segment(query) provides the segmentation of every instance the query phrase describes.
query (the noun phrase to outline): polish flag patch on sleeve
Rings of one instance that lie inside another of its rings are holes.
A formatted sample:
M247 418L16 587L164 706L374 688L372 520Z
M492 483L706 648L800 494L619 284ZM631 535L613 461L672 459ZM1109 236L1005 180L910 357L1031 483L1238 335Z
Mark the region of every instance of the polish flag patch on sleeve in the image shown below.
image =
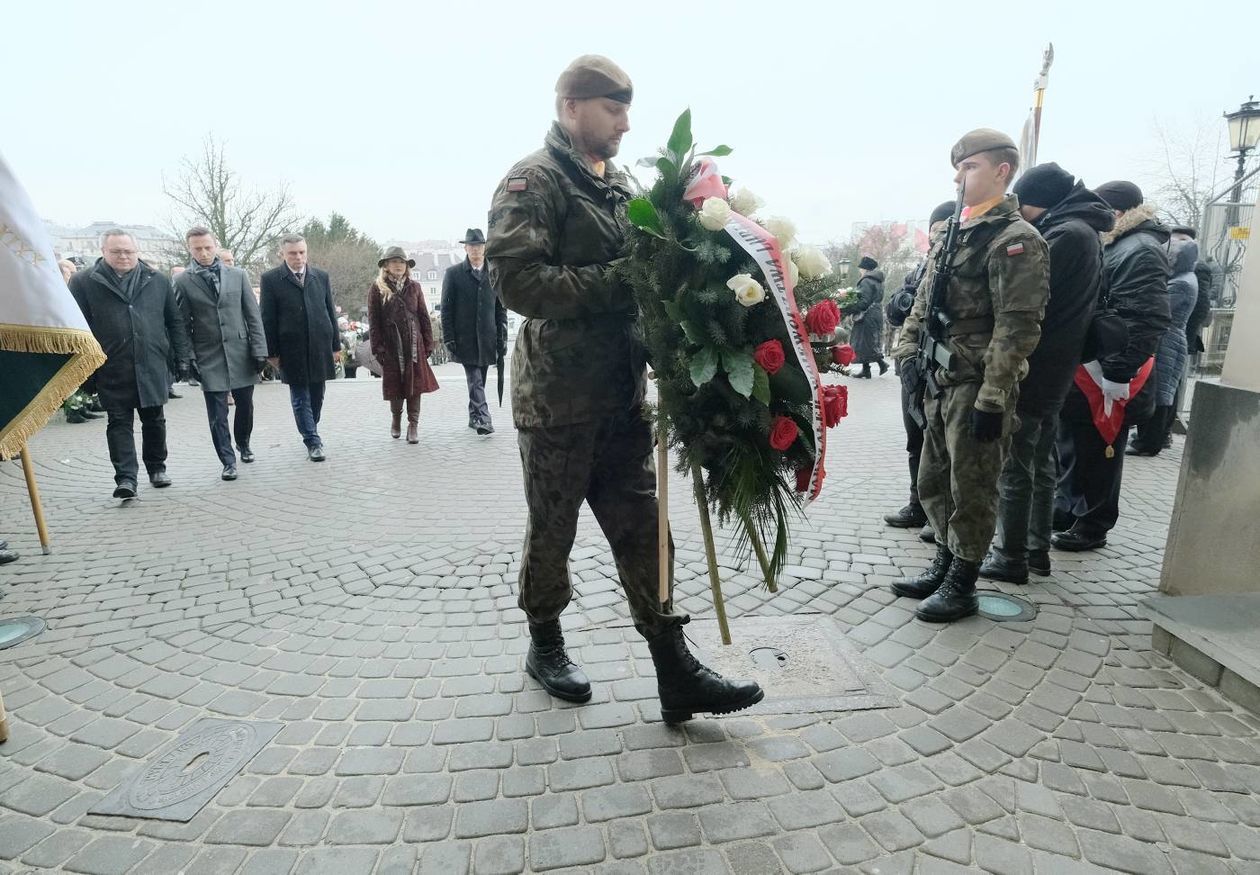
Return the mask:
M528 184L527 177L521 176L511 177L507 180L506 189L509 192L522 192L527 190Z
M1017 242L1006 247L1006 253L1008 257L1011 257L1023 254L1025 250L1024 244L1021 242Z

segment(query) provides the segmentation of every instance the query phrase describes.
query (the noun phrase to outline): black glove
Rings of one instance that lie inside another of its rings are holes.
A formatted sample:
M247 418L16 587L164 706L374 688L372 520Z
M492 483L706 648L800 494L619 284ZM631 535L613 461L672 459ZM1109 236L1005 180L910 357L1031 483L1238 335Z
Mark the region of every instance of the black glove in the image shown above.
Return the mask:
M265 368L268 363L266 357L256 358L253 361L253 365L256 373L261 373Z
M456 346L454 342L445 342L444 345L448 355L451 360L456 360Z
M971 432L973 439L980 443L992 443L1001 437L1003 425L1003 413L973 410L971 420Z

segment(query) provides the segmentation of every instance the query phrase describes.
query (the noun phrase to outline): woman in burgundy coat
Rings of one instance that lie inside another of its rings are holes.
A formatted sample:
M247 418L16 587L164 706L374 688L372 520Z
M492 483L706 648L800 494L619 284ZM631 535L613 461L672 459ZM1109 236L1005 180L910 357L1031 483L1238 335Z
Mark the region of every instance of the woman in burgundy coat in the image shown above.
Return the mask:
M371 350L381 365L383 397L390 402L392 416L391 437L400 438L402 409L405 400L408 418L407 441L411 444L418 443L418 428L421 394L436 391L439 386L427 359L433 343L431 322L421 287L409 277L409 270L416 262L408 258L400 246L388 247L378 264L380 271L368 294Z

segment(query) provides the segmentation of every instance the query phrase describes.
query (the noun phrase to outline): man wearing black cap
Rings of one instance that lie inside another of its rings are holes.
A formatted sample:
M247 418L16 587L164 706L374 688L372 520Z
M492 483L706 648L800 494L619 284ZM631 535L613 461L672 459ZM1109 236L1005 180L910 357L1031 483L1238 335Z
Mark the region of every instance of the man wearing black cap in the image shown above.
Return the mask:
M519 604L528 619L531 642L525 668L552 696L579 703L591 699L590 680L567 656L559 618L573 596L568 564L582 502L586 500L610 543L636 628L647 639L657 676L662 716L669 725L690 719L695 712L729 713L754 705L764 694L754 682L727 680L700 664L688 650L681 627L688 619L660 600L653 436L641 410L645 389L645 353L634 327L637 311L631 291L616 277L615 266L627 247L626 203L632 194L625 176L610 163L626 131L633 86L623 70L606 57L585 54L564 70L556 85L556 116L543 148L518 162L501 182L492 200L487 251L492 283L508 307L526 317L512 359L512 399L529 513L520 577Z
M1048 295L1048 250L1042 237L1019 215L1017 199L1005 193L1020 160L1011 138L995 130L980 129L966 134L950 151L965 206L942 309L946 320L931 328L951 355L948 367L931 365L940 394L927 393L924 408L926 421L918 485L921 502L936 533L937 555L931 567L919 576L894 582L894 594L922 600L915 616L928 622L948 622L977 613L978 605L975 583L995 530L998 500L997 484L1015 422L1019 382L1027 372L1026 358L1038 344L1041 320ZM902 362L917 354L920 332L930 330L925 321L935 264L924 281L894 357Z
M469 396L469 427L481 435L492 434L494 429L485 391L486 378L490 367L498 362L500 351L506 350L507 332L507 311L492 287L488 270L485 266L485 237L479 228L467 229L463 243L466 254L465 260L448 268L444 275L441 306L442 336L451 360L461 363L464 367Z
M910 494L908 504L898 511L883 517L888 525L899 528L924 528L927 524L927 518L919 499L917 483L924 432L910 414L911 402L908 369L898 368L902 383L901 395L903 422L907 437L907 449L910 480ZM912 310L917 291L927 272L928 266L941 240L946 221L952 215L955 205L954 201L946 201L936 207L929 217L929 234L931 245L928 255L904 279L902 288L890 298L885 314L890 325L898 329L904 324ZM920 535L926 539L928 534L934 535L929 528Z
M1170 322L1168 295L1169 264L1166 249L1170 231L1156 220L1153 206L1145 204L1140 187L1127 181L1112 181L1094 189L1113 211L1116 218L1114 228L1103 235L1103 276L1110 303L1127 325L1127 346L1087 362L1079 367L1075 383L1069 391L1061 415L1058 444L1060 467L1052 545L1060 550L1083 551L1103 547L1119 516L1119 500L1125 446L1131 426L1150 417L1154 409L1156 380L1150 378L1150 363ZM1114 441L1108 445L1098 430L1088 398L1078 384L1083 381L1101 394L1104 413L1109 413L1118 404L1124 408L1123 423Z
M1059 412L1072 382L1102 290L1100 234L1112 229L1115 219L1108 204L1053 161L1027 170L1012 188L1020 203L1020 214L1036 228L1047 242L1050 258L1050 295L1042 325L1041 341L1028 360L1029 372L1020 385L1017 409L1019 424L999 481L1000 504L994 545L980 575L1019 584L1027 583L1030 571L1042 577L1050 573L1049 553L1057 469L1055 445Z

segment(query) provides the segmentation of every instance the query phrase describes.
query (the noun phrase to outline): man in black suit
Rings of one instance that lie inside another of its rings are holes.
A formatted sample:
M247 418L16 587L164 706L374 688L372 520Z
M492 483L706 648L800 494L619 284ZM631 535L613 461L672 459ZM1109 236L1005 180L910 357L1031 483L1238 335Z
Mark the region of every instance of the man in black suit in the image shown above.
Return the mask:
M469 427L482 435L492 434L494 430L485 392L485 384L489 368L497 363L505 353L507 337L507 314L504 306L490 283L489 272L485 265L485 238L481 229L467 229L463 242L467 256L465 260L447 269L443 281L441 314L443 338L450 357L464 366L469 394Z
M326 272L308 264L306 240L300 235L291 234L281 240L281 254L285 263L263 274L261 280L261 307L269 362L279 368L282 380L289 386L291 405L310 460L319 463L325 459L322 441L317 430L324 398L326 381L333 376L342 345L336 327L337 319L329 278Z

